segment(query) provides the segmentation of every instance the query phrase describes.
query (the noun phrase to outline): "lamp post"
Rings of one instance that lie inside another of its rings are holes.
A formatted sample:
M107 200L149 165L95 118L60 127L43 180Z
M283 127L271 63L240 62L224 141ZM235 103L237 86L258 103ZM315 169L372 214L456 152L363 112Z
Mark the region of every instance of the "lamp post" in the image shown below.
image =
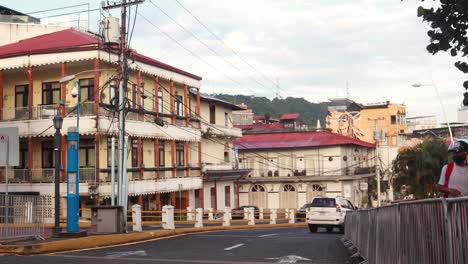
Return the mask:
M60 159L61 147L61 133L60 131L62 127L63 122L63 118L59 114L57 110L57 114L53 117L53 123L55 130L55 149L54 147L55 155L55 215L53 233L53 237L58 237L61 231L60 222L60 175L61 163Z
M449 121L448 120L444 105L443 104L439 94L438 89L433 80L431 84L425 84L417 83L410 85L413 87L420 88L418 87L426 86L430 86L434 87L436 94L437 97L441 106L442 110L449 132L450 138L452 143L454 142L453 137L453 136Z

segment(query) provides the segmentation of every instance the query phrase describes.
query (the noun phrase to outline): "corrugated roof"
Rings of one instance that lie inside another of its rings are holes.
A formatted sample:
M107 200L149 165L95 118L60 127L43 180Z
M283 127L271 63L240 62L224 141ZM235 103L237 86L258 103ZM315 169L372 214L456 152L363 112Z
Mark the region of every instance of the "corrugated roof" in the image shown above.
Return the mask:
M280 120L294 120L298 118L299 117L299 113L285 113L287 114L283 114L280 118Z
M243 135L243 137L234 141L234 144L241 150L264 149L289 148L312 147L318 147L342 145L355 145L364 147L373 148L374 144L362 141L354 138L348 137L338 134L325 131L308 131L306 132L271 133L267 134L249 134Z
M2 46L0 46L0 59L26 55L51 53L86 50L99 50L99 39L96 37L86 33L72 29L63 30L30 38ZM131 53L136 60L144 63L181 74L197 80L201 80L201 77L187 72L136 52L137 51L132 51Z

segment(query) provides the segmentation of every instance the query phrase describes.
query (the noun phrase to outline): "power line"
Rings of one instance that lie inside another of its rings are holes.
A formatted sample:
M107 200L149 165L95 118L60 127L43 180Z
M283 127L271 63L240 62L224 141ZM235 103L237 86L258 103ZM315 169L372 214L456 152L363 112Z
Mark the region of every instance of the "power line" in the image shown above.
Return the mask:
M85 3L87 4L82 4L66 6L63 7L50 9L37 11L27 13L28 15L38 13L42 13L52 11L67 9L75 7L84 6L89 6L89 3Z
M171 20L186 32L189 34L213 53L225 62L238 71L243 74L243 72L234 64L228 60L220 54L215 50L213 49L207 44L202 40L195 35L195 34L179 23L160 7L157 5L151 0L148 1L167 17ZM267 87L251 76L249 74L248 77L261 86L268 89L270 87ZM253 92L255 92L248 85L247 88Z
M99 8L95 8L97 9L92 9L80 11L72 12L68 13L64 13L56 15L46 16L38 18L40 19L49 18L62 16L76 14L88 12L92 12L97 11L102 9Z
M201 25L213 36L225 46L232 51L233 55L234 54L246 64L254 70L261 75L267 80L272 82L272 84L276 86L276 82L274 81L263 73L261 72L248 62L226 43L218 36L212 31L197 17L178 0L175 1L186 11Z

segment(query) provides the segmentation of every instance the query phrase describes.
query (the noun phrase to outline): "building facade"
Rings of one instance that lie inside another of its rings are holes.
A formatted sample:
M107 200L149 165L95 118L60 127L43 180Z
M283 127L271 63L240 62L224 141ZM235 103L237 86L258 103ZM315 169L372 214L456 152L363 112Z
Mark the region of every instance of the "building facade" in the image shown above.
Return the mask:
M112 48L106 47L94 36L72 29L68 29L16 42L0 47L0 127L18 127L20 135L20 165L9 171L10 191L18 193L27 192L54 195L54 148L52 118L57 114L63 116L61 164L61 186L62 208L66 207L67 130L77 125L76 105L78 100L69 94L74 84L80 87L81 94L79 126L80 142L79 152L80 206L110 203L111 189L111 138L117 136L118 130L116 103L119 99L117 89L119 84L118 55ZM126 133L128 137L128 161L127 165L129 204L138 203L145 209L156 209L168 204L181 208L203 203L201 139L202 132L200 90L200 77L143 55L133 50L129 62L129 79L126 98ZM67 85L57 82L61 77L76 74L76 79ZM156 125L155 120L164 121L164 126ZM0 192L6 191L3 183ZM196 92L189 93L189 87Z
M374 169L375 163L375 150L373 144L327 131L310 131L306 132L292 132L253 134L245 135L240 139L234 142L239 151L239 160L241 167L251 169L248 177L240 181L239 192L240 205L254 205L265 208L298 208L310 200L315 196L320 195L332 197L343 196L349 199L355 204L361 206L367 202L367 191L364 187L370 179L375 177Z

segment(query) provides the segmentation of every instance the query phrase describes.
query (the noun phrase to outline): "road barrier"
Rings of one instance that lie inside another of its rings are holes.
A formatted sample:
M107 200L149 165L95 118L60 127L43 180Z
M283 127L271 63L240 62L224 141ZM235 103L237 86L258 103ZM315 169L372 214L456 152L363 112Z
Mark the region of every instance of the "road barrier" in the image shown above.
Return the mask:
M48 196L7 195L0 195L0 241L13 239L33 237L41 239L44 236L46 219L51 217L52 210L52 197Z
M458 264L468 263L468 198L457 198L441 199L429 199L410 202L404 202L373 209L362 209L347 213L345 221L345 245L356 249L360 255L371 264L376 263L380 264L395 263L402 264L409 263L440 264L444 263L451 264Z

